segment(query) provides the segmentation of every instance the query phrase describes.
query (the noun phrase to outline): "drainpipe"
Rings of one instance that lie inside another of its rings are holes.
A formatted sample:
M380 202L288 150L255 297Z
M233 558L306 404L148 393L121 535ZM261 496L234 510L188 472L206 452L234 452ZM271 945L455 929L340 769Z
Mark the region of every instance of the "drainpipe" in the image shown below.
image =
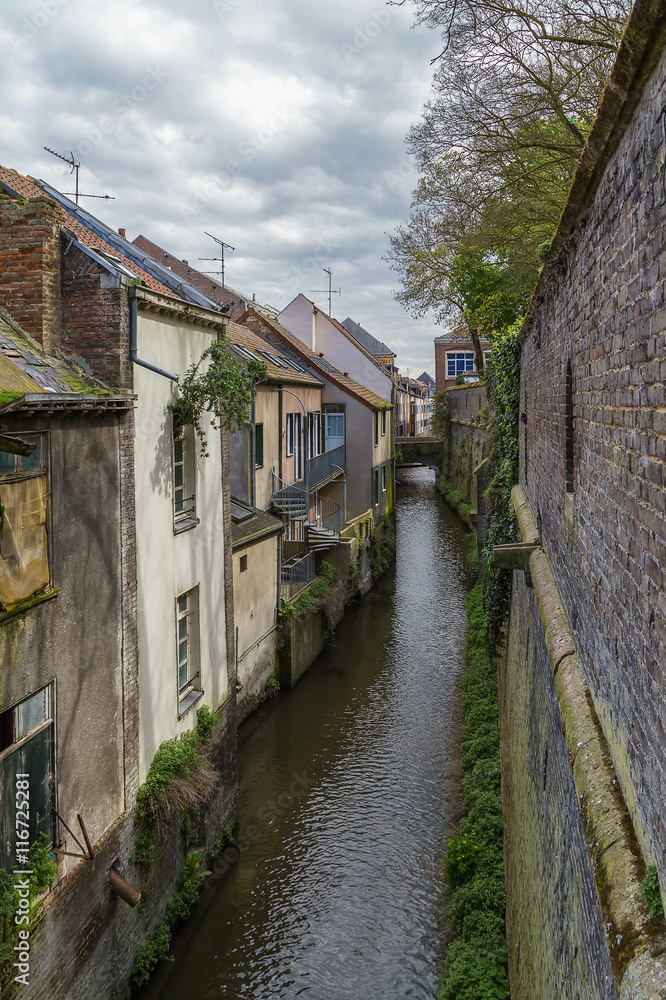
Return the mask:
M136 297L136 293L135 286L131 286L129 294L130 302L130 354L132 362L173 381L178 381L178 376L151 364L139 358L137 352L137 321L138 303Z
M342 473L343 477L343 522L341 527L341 531L346 525L346 512L347 508L346 501L346 487L347 487L345 470L341 467L333 464L332 468L338 469Z

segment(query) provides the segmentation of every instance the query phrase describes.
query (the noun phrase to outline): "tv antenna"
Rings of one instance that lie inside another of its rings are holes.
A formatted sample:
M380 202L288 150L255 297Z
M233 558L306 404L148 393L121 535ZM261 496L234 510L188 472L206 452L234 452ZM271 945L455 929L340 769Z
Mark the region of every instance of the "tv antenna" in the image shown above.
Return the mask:
M328 315L331 316L332 310L332 294L336 294L341 295L341 288L337 289L332 289L332 274L331 270L327 268L323 268L324 273L328 275L328 290L311 290L311 294L328 294Z
M214 261L220 263L220 268L215 271L206 271L205 274L216 274L220 276L222 289L222 305L224 309L224 293L225 287L224 283L225 277L225 256L224 258L225 249L230 253L234 252L235 248L209 233L205 232L206 235L217 243L220 248L220 256L212 258L198 258L202 261Z
M101 195L80 193L79 188L79 170L82 164L75 159L73 151L70 154L69 158L64 156L48 147L44 146L43 149L53 155L62 160L70 166L71 172L75 174L75 192L62 192L69 196L74 195L76 205L78 206L80 197L95 198L106 200L115 200L115 197L107 194Z

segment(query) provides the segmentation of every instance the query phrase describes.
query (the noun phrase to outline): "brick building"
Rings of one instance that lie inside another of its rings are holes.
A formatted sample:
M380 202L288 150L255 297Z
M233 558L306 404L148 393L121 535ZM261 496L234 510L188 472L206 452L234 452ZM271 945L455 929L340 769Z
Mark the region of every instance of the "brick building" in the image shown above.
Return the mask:
M501 677L503 747L503 792L506 821L509 949L512 998L659 996L666 980L663 945L657 946L640 893L647 866L656 865L663 897L666 886L666 610L664 579L666 563L666 311L663 304L666 274L666 182L663 170L666 20L662 4L636 3L522 330L520 493L515 494L524 540L532 545L528 574L514 573L508 661Z
M435 362L436 390L439 392L456 384L456 376L461 375L469 381L475 380L477 373L474 345L467 330L458 330L435 338ZM483 336L480 340L480 345L485 359L491 348L491 342Z

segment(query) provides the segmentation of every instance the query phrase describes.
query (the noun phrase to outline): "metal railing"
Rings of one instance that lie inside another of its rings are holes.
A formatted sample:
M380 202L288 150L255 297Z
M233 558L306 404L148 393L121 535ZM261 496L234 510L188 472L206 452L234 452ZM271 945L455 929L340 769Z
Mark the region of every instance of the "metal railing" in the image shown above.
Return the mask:
M308 496L305 490L294 484L288 484L272 471L272 501L274 505L285 513L297 516L306 516L308 511Z
M325 452L315 457L308 459L308 478L310 490L317 484L339 472L339 467L344 467L345 461L345 444Z
M281 569L281 599L288 602L292 600L316 578L315 560L315 552L311 551L304 556L286 565L284 563Z
M318 515L316 523L327 531L333 532L339 535L341 528L341 509L339 504L327 498L319 498L319 504Z

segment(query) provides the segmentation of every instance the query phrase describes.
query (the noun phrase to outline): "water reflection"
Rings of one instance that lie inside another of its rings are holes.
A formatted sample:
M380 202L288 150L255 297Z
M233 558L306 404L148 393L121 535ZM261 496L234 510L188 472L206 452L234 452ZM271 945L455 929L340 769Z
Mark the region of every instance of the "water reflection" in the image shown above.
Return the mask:
M463 527L435 493L432 472L417 469L401 471L408 484L399 488L396 566L348 616L336 631L334 643L289 695L257 713L241 730L240 856L218 882L208 886L194 915L175 943L175 963L164 963L144 996L169 1000L179 997L334 1000L436 998L438 866L446 820L443 790L450 778L456 679L461 668L465 594L469 583L463 560Z

